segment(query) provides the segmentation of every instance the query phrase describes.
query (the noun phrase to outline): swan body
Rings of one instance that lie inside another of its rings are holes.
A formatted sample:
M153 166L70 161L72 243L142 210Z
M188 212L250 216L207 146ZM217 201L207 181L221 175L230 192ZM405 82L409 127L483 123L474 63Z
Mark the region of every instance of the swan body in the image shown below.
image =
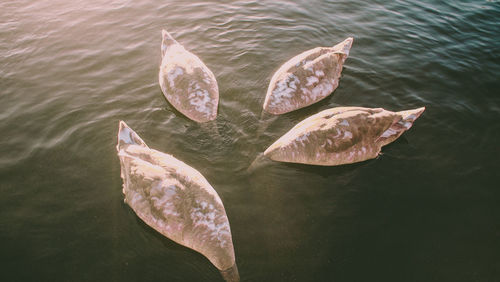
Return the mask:
M235 258L229 222L222 202L217 193L208 182L198 171L172 156L150 148L146 144L139 136L122 121L120 121L119 128L117 149L121 167L121 176L123 180L123 190L125 201L134 211L141 220L163 235L179 244L190 248L204 255L217 267L228 281L239 281L238 271L235 262Z
M341 73L344 63L349 54L353 39L351 37L332 47L318 47L304 52L294 57L282 65L273 76L270 82L264 102L263 109L267 112L277 115L282 114L308 106L321 100L330 95L338 86Z
M269 158L276 161L331 166L360 162L377 157L382 147L394 141L413 125L414 121L423 113L426 107L406 111L394 112L378 108L348 107L337 107L328 109L307 118L299 123L270 146L263 154Z
M215 77L211 70L195 55L187 50L179 43L164 29L162 32L162 43L161 47L162 59L159 74L159 84L164 95L171 105L184 115L189 118L197 122L207 122L216 119L219 99L218 85Z

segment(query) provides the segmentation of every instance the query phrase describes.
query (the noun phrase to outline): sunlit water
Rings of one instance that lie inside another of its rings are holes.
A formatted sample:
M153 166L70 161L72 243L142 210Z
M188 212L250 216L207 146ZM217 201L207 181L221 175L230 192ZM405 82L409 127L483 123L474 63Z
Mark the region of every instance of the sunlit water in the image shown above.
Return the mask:
M199 170L217 191L223 201L230 221L238 267L243 281L498 281L500 277L500 144L500 3L496 1L275 1L132 1L2 0L0 10L0 281L221 281L221 275L202 255L169 241L143 223L123 201L119 164L115 147L119 120L125 120L153 148L170 153ZM428 108L414 126L395 143L384 148L379 159L333 168L268 162L258 155L299 121L326 108L343 105L377 107L397 111L424 106ZM319 46L331 46L352 35L355 40L335 94L315 105L278 117L263 114L261 109L270 78L282 63L301 52ZM162 27L167 29L179 42L202 59L217 77L220 91L219 114L215 122L199 125L187 119L167 104L158 84Z

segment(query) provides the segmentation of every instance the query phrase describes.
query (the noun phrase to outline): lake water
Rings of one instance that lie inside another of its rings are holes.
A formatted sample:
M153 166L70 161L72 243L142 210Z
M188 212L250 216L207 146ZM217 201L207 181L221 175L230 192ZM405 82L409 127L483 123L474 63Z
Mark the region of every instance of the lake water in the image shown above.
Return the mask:
M242 281L500 281L500 1L441 1L305 1L134 1L2 0L0 8L0 281L222 281L219 271L203 256L168 240L143 223L123 201L119 164L115 147L119 120L125 120L151 147L173 155L201 171L223 200L231 225L236 258ZM322 167L254 160L268 146L298 122L315 113L336 106L382 107L394 111L426 106L427 110L399 140L383 149L379 158L361 163L335 167ZM352 35L355 40L335 94L312 106L280 116L262 114L262 106L270 78L282 63L301 52L319 46L331 46ZM168 31L189 50L198 55L215 74L220 88L219 115L214 123L200 125L189 120L172 108L163 96L158 83L162 27Z

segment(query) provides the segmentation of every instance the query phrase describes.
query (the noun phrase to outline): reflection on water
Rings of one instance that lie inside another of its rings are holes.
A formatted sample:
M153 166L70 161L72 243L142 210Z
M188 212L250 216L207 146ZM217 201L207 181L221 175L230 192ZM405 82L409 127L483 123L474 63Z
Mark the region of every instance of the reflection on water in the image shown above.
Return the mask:
M220 194L231 224L237 264L243 281L355 281L371 279L390 281L491 281L498 277L500 218L497 184L500 101L498 96L500 64L500 4L496 1L427 2L415 1L374 2L356 1L141 1L20 1L0 1L0 133L0 207L0 234L3 281L63 280L148 281L219 281L220 275L207 259L160 236L141 222L123 202L118 160L115 153L117 120L124 120L154 148L174 154L200 171ZM338 167L319 167L269 162L248 169L259 154L302 119L325 109L337 106L383 107L394 112L426 105L427 110L411 130L385 149L376 160ZM270 77L282 63L300 52L319 46L329 46L351 36L356 39L335 94L314 105L276 118L261 112ZM195 124L174 110L163 97L158 81L162 27L166 29L213 71L219 85L220 99L218 119L210 126Z

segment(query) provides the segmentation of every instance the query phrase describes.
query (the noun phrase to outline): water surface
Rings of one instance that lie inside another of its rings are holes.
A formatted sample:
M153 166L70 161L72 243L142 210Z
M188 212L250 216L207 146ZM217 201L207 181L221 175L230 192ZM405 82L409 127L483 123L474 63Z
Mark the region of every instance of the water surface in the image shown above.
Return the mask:
M500 277L500 199L499 183L500 133L500 3L496 1L274 1L123 1L5 0L0 2L0 241L0 281L221 281L220 273L202 256L161 236L139 220L123 200L115 146L119 120L125 120L152 148L168 152L199 170L215 188L224 202L231 225L237 261L242 281L498 281ZM322 110L337 106L381 107L396 111L425 106L428 110L400 140L384 148L380 158L357 164L335 167L323 167L255 161L258 155L299 121ZM332 46L350 36L355 39L338 88L333 95L312 106L277 117L262 114L262 105L270 78L283 62L303 51L319 46ZM220 88L219 116L215 122L199 125L187 119L169 105L157 84L162 27L166 29L189 50L198 55L215 74Z

